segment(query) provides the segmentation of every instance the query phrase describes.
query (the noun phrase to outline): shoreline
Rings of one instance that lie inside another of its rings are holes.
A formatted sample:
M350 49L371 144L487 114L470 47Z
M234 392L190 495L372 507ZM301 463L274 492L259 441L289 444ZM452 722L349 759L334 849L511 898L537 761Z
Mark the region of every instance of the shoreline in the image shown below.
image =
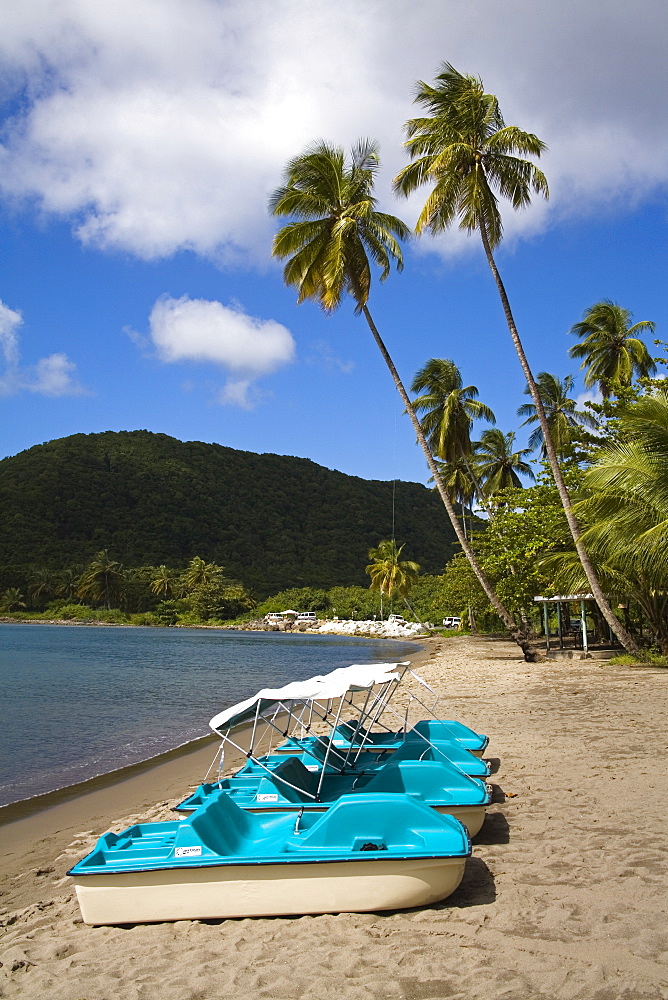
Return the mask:
M51 789L23 798L0 804L0 830L6 825L57 805L119 783L136 775L144 773L173 759L197 752L200 748L217 739L214 734L207 732L202 735L148 757ZM408 643L413 642L416 647L415 652L405 654L411 657L411 663L421 662L420 657L428 638L413 639L398 637L360 636L350 637L359 640ZM61 621L21 622L21 624L72 625L79 627L95 624L112 627L149 628L155 627L114 623L89 623ZM301 632L287 632L286 635L305 635ZM0 625L17 623L0 620ZM210 628L223 628L218 625ZM196 628L201 626L186 626Z
M130 814L150 812L168 808L201 782L214 757L214 747L218 748L220 740L213 732L142 761L127 765L61 788L0 807L0 852L4 857L5 877L20 878L21 865L30 865L45 838L53 838L59 848L65 848L74 836L92 827L100 834L115 824L119 828L118 818ZM421 640L425 644L410 657L411 666L417 669L430 658L429 640ZM242 763L243 759L240 753L229 748L225 755L225 769ZM242 729L239 735L242 745L246 731Z

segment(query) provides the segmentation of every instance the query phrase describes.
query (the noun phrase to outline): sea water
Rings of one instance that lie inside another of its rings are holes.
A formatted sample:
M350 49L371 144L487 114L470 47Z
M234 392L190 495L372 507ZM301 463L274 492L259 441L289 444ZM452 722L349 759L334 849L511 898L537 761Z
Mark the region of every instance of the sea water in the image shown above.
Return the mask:
M420 648L415 643L336 636L198 629L2 624L0 628L0 689L2 693L2 724L0 728L0 806L54 790L149 758L208 733L207 721L222 709L245 699L263 687L274 687L353 663L396 662Z

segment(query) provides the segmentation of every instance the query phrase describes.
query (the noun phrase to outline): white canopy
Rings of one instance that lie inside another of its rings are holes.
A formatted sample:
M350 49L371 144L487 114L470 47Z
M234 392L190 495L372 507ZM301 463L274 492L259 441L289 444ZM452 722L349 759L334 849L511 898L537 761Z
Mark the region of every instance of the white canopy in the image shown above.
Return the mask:
M313 701L325 701L343 697L348 692L367 690L377 685L400 680L401 674L396 672L397 667L407 667L408 663L353 665L302 681L290 683L280 688L261 690L254 696L217 714L208 722L211 729L218 732L223 727L227 730L258 717L283 705Z

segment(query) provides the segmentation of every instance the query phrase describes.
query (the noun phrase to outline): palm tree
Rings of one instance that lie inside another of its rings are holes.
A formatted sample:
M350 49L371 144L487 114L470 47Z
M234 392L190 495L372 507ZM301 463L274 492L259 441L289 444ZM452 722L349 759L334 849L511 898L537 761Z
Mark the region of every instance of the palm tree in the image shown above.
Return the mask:
M642 572L656 589L668 590L668 388L663 386L626 408L620 418L619 440L610 443L601 450L595 463L585 472L585 485L591 490L591 498L582 505L589 514L594 514L598 527L588 530L598 546L606 545L605 530L610 523L614 524L618 538L615 544L622 559Z
M573 388L574 379L570 374L563 380L548 372L540 372L537 377L536 384L543 406L550 435L556 454L562 458L572 444L574 431L581 427L595 428L598 422L586 411L578 410L576 401L568 396ZM527 417L522 425L538 424L528 439L531 450L541 445L541 455L544 459L548 455L535 403L528 403L519 407L517 411L518 415ZM530 395L530 390L528 386L524 391L526 395Z
M58 597L63 597L71 601L77 597L80 582L84 567L70 567L60 572L57 583L55 592Z
M584 383L589 388L597 386L605 399L612 395L614 384L629 387L634 377L650 377L656 370L656 366L643 341L638 338L639 333L654 333L655 323L651 321L641 321L631 326L632 312L606 299L595 304L583 313L583 320L572 327L569 332L584 339L569 350L569 357L583 359L581 368L585 370Z
M183 582L188 589L192 590L205 585L222 582L224 572L223 568L214 563L207 563L200 556L196 556L191 559L183 576Z
M461 466L465 469L473 488L469 504L476 495L484 507L486 502L471 463L472 449L470 434L474 419L483 419L495 424L495 417L491 409L479 400L477 387L473 385L464 387L460 371L452 360L432 358L417 373L411 385L411 392L422 394L413 400L413 407L417 412L425 411L420 423L433 454L447 464L446 478L451 481L461 479ZM470 493L465 484L461 483L464 497Z
M285 283L298 288L298 302L315 299L327 312L335 311L346 292L354 299L357 314L362 313L390 372L410 419L457 537L477 577L496 611L529 660L537 658L536 651L499 600L482 571L459 524L454 508L441 481L437 467L405 388L369 311L368 301L371 284L370 258L381 269L380 280L388 278L393 262L400 271L404 266L399 240L409 236L409 229L397 218L378 211L372 191L379 160L376 145L364 139L352 150L351 161L346 163L343 149L320 142L289 162L285 171L285 183L271 196L270 205L274 215L295 218L278 232L273 242L273 255L287 260L283 273Z
M383 594L391 600L395 593L405 602L413 614L415 614L407 599L409 591L419 575L420 566L416 562L405 560L401 562L400 557L405 545L397 546L396 541L392 539L379 542L378 547L369 549L369 558L374 561L365 567L365 571L371 578L370 589L380 592L381 598L381 603Z
M34 570L29 581L29 593L33 606L46 603L50 597L54 595L56 591L56 587L54 573L46 567L41 567Z
M530 465L523 458L531 452L530 448L513 451L515 432L504 433L495 427L484 431L481 436L481 440L474 445L476 469L486 495L491 496L506 488L522 488L523 484L519 476L523 475L534 481L535 477Z
M82 600L91 600L95 603L103 603L107 609L111 609L113 601L118 602L122 594L125 577L122 565L111 558L105 549L97 553L80 578L77 593Z
M661 385L623 409L619 417L617 437L600 449L595 462L584 474L584 484L590 496L578 504L578 510L589 522L584 537L610 592L639 604L663 653L668 654L668 458L668 387ZM557 586L582 587L581 568L574 561L570 552L549 556L544 563L555 574Z
M471 464L460 457L459 461L437 462L437 467L444 486L453 504L458 503L462 509L462 518L465 507L471 507L477 493L476 484L471 474Z
M413 400L413 407L418 413L425 412L420 423L433 454L445 462L457 462L464 456L468 457L472 454L470 432L474 420L483 419L493 424L496 419L491 409L479 400L477 387L473 385L464 387L460 371L452 360L432 358L415 375L411 387L412 393L424 393Z
M5 590L0 596L0 612L9 612L26 607L22 594L19 588L13 587Z
M161 565L156 570L150 584L150 589L152 593L164 599L174 596L180 592L181 586L179 575L165 565Z
M595 571L585 549L552 441L542 401L519 336L507 294L492 252L501 242L503 230L497 194L509 199L516 210L530 204L532 191L547 198L549 193L545 176L527 156L539 157L546 147L537 136L505 124L496 96L484 92L482 81L474 76L460 74L450 63L444 63L434 87L420 81L415 100L430 112L429 116L410 120L406 125L407 147L413 161L402 170L395 180L395 192L407 196L426 183L434 184L416 224L418 234L428 229L434 235L442 233L458 219L460 230L479 233L487 260L498 290L509 331L528 385L545 441L548 459L575 544L592 592L602 613L627 650L635 655L641 655L636 643L613 613L596 577Z

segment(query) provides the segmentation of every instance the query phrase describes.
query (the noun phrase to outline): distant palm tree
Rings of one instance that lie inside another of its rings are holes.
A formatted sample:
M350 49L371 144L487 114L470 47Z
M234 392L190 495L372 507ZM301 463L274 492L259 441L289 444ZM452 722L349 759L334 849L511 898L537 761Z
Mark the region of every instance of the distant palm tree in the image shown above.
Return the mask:
M283 272L285 283L298 288L298 301L315 300L328 312L337 309L346 292L354 299L357 313L363 314L403 402L458 540L492 605L529 660L536 659L536 651L500 601L483 572L464 534L406 390L368 308L372 274L369 257L381 269L380 280L388 278L393 262L400 271L404 266L399 240L409 236L409 230L401 220L377 210L372 188L379 161L376 145L363 139L355 146L348 164L341 148L320 142L287 164L284 183L271 197L270 206L275 215L294 218L275 235L272 254L287 261Z
M574 384L573 376L568 375L562 380L549 372L539 372L536 381L554 448L558 456L563 457L573 440L573 432L580 427L595 428L597 423L593 416L582 410L578 410L576 401L569 396ZM544 459L547 453L543 432L534 403L527 403L519 407L517 411L518 415L528 417L521 426L538 424L530 436L528 442L532 450L541 445L541 454ZM524 394L531 395L528 386Z
M0 612L9 612L26 607L22 594L19 588L13 587L5 590L0 596Z
M102 550L96 554L81 576L77 591L78 595L81 599L103 604L107 609L111 609L113 603L118 604L123 593L125 576L122 565L111 558L106 550Z
M631 326L632 312L606 299L597 303L585 311L582 321L574 325L569 332L584 339L569 350L570 357L584 359L581 368L585 370L584 382L589 389L597 385L604 398L611 396L615 384L626 387L630 386L634 376L649 377L656 371L656 366L639 334L655 332L655 323L651 321L641 321Z
M214 563L207 563L201 557L195 556L190 561L183 576L183 581L186 587L191 590L201 586L222 582L223 575L224 571L222 567Z
M535 477L530 465L523 459L532 452L530 448L513 450L515 432L504 433L496 428L484 430L481 436L481 440L475 444L475 463L477 472L487 496L493 496L501 490L513 487L520 489L523 485L519 475L523 475L534 481Z
M369 549L369 558L374 561L366 567L366 572L371 578L370 589L380 592L381 598L381 618L382 616L382 596L387 596L391 601L395 594L402 599L415 618L419 620L408 600L408 595L419 574L420 566L416 562L400 559L404 544L397 548L395 540L382 540L376 548Z
M55 592L58 597L63 597L69 600L74 600L77 596L80 580L85 568L82 566L78 567L70 567L60 572L58 575Z
M444 63L434 87L420 81L415 100L430 112L430 116L410 120L405 127L408 138L406 144L413 161L400 172L394 182L397 193L407 196L426 183L434 184L416 224L418 234L427 229L435 235L442 233L458 220L460 229L479 233L485 254L498 291L509 331L530 391L543 434L549 462L574 542L592 592L605 619L628 651L642 658L639 647L614 614L603 592L585 548L551 437L543 404L520 338L505 287L492 252L501 242L503 229L497 194L509 199L516 210L529 205L532 192L548 197L548 186L544 174L526 156L539 157L547 146L536 136L505 124L497 98L484 92L482 81L474 76L461 74L450 63Z
M55 594L57 587L54 574L51 570L45 567L41 567L34 570L30 578L29 585L29 591L32 602L38 604L46 604L49 598Z
M413 400L413 407L419 413L424 413L420 421L425 436L434 455L446 462L458 462L462 457L471 455L470 431L474 420L482 419L495 424L495 416L489 407L478 400L478 388L473 385L464 387L461 372L451 359L431 358L415 375L411 387L412 393L423 393Z
M471 474L471 463L460 457L459 461L443 462L436 462L444 486L448 493L453 504L459 504L462 509L462 516L466 507L471 507L476 495L476 484Z
M164 565L160 565L156 570L150 584L150 589L152 593L164 599L169 598L177 594L181 590L181 585L179 575L173 570Z

